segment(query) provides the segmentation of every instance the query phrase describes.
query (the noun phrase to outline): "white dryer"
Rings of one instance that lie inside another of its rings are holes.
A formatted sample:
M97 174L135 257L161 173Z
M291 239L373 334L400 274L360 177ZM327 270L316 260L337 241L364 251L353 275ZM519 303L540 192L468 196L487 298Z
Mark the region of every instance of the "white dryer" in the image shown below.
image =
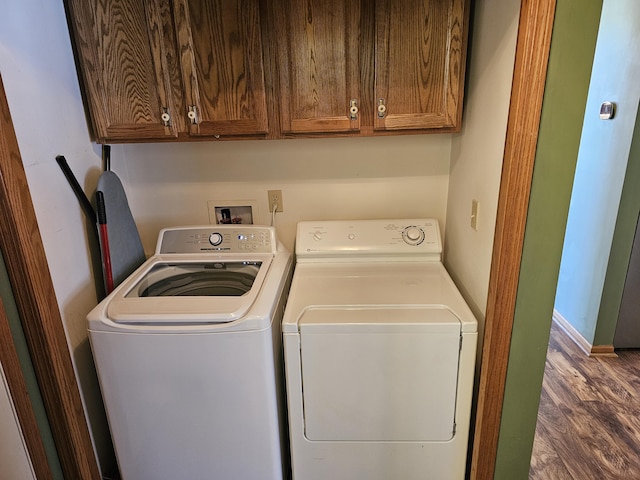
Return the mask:
M296 247L297 262L283 322L286 380L293 476L294 480L366 480L413 479L451 480L464 478L469 430L477 336L477 322L441 262L441 240L437 221L429 219L404 220L332 221L302 222L298 224Z
M286 440L281 333L280 327L291 275L292 256L277 240L274 228L249 225L211 225L207 226L166 229L160 233L155 254L118 287L88 315L89 336L122 480L228 479L281 480L288 467Z

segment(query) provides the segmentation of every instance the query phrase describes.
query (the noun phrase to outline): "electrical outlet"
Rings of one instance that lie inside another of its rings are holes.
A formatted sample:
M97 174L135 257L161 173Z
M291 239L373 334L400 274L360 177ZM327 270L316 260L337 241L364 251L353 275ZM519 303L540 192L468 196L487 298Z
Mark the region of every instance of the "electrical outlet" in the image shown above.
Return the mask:
M479 206L479 202L476 200L472 200L471 215L471 226L474 230L478 231L478 226Z
M272 213L274 209L274 205L276 208L275 212L283 212L283 207L282 190L269 190L268 192L269 212Z

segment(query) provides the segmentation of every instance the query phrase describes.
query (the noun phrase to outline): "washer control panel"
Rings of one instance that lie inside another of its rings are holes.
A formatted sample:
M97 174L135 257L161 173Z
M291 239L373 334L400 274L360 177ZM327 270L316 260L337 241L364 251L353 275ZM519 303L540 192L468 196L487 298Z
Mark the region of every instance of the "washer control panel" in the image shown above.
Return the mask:
M243 226L237 225L212 225L208 226L185 227L164 229L160 233L156 249L156 254L193 253L276 253L277 242L274 227L247 225Z
M428 256L439 259L442 252L442 247L438 222L436 219L403 219L397 220L324 221L312 222L307 221L298 223L296 243L296 253L299 257L320 258L335 256L339 257L376 256L402 257L414 255Z

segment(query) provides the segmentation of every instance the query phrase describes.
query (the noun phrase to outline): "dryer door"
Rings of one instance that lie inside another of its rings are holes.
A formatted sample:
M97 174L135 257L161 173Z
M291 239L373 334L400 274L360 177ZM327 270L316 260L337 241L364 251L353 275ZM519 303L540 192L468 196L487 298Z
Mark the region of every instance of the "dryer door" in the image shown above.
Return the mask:
M459 319L449 310L442 307L366 306L362 307L314 307L305 311L300 320L301 354L305 434L310 441L448 441L454 436L456 400L461 332Z

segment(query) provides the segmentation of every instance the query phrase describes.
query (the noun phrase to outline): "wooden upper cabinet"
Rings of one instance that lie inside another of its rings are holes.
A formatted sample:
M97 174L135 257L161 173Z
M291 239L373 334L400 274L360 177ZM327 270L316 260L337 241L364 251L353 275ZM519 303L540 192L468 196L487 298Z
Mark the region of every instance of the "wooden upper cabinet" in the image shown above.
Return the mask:
M461 125L469 4L469 0L276 0L271 13L277 34L277 61L274 68L278 73L281 128L283 134L328 133L332 132L354 135L370 135L417 130L424 131L458 131ZM353 105L358 112L351 117L350 109Z
M359 46L360 22L360 2L344 0L278 0L273 2L274 38L277 42L277 68L280 90L279 101L280 105L281 129L283 133L305 133L358 131L360 127L360 112L361 94Z
M160 0L135 1L127 0L68 0L70 18L74 34L76 51L94 131L98 141L151 140L177 136L176 124L171 120L176 113L169 66L170 56L166 52L166 42L172 38L173 33L164 20Z
M174 0L174 12L181 62L181 70L185 92L186 111L189 133L193 135L265 135L268 129L261 33L261 18L258 0Z
M268 130L259 0L67 0L79 67L96 139L102 142L148 141L196 136L264 136Z
M276 138L305 135L316 136L349 135L361 136L406 133L459 131L461 124L470 0L66 0L81 80L96 139L101 142L176 140L183 141L195 138Z
M380 130L425 129L459 129L461 121L466 54L466 41L469 5L467 0L376 0L375 17L375 44L374 129Z

